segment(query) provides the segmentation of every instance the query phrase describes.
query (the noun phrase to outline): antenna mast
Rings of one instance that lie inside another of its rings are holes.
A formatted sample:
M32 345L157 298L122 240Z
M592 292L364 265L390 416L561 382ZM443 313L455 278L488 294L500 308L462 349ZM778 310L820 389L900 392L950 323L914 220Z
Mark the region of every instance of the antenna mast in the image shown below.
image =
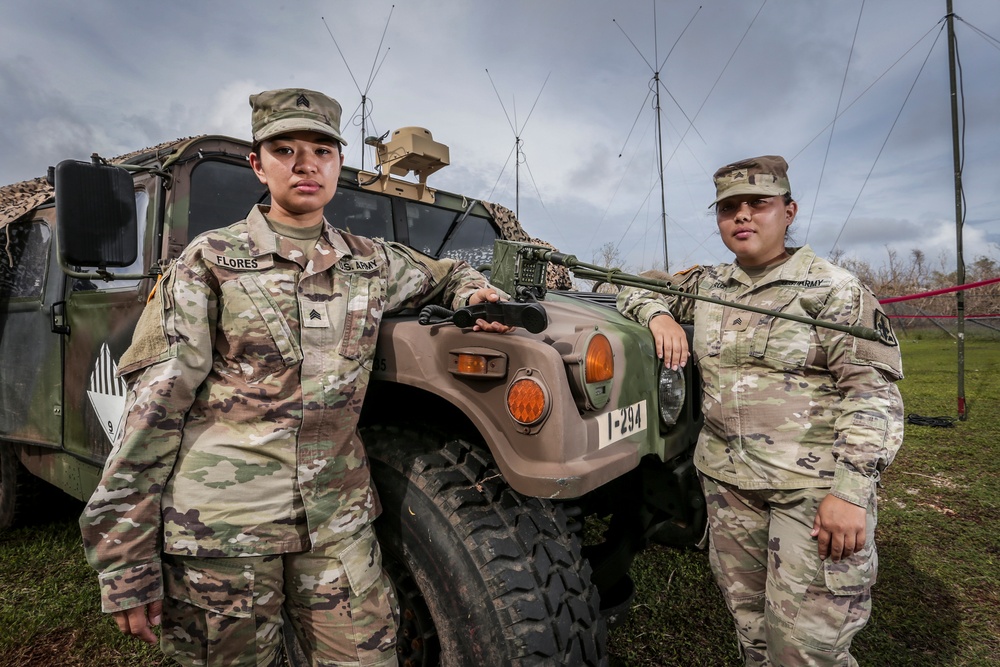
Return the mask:
M656 150L661 201L661 224L663 235L663 247L664 269L669 271L667 229L667 221L665 205L665 191L662 138L662 109L660 99L661 86L664 86L660 77L660 73L674 47L672 47L661 63L658 57L658 46L656 2L653 0L654 52L654 62L659 64L655 67L649 62L617 21L613 21L653 73L653 78L652 76L657 139Z
M336 47L361 98L361 135L362 139L361 160L361 170L365 169L365 153L364 148L367 138L367 119L369 115L368 102L368 94L380 69L386 58L390 49L387 47L380 62L378 57L384 43L386 33L395 5L392 5L384 27L382 35L376 52L365 88L362 90L353 74L350 67L331 30L323 17L321 19Z
M655 85L654 98L656 113L657 150L658 174L661 199L661 223L663 235L663 247L664 271L669 272L667 233L665 205L665 195L661 117L660 92L661 81L658 68L654 73L654 81ZM654 28L654 61L659 63L658 54L658 45L656 11L656 4L653 0Z
M517 127L516 106L516 101L514 104L514 120L512 121L505 107L497 89L487 68L486 72L514 136L515 140L514 148L515 156L515 217L519 217L519 166L522 160L523 154L521 148L523 142L520 136L524 129L543 91L551 72L546 77L526 118L519 128Z
M955 212L956 220L956 257L957 255L956 286L964 285L966 279L963 252L963 229L964 219L962 185L962 151L958 120L958 98L956 88L956 39L954 29L954 16L952 0L946 1L948 40L952 129L954 170ZM964 324L965 312L964 289L956 291L957 337L957 388L958 418L964 422L967 418L964 384L964 375L965 357L964 350L965 328Z

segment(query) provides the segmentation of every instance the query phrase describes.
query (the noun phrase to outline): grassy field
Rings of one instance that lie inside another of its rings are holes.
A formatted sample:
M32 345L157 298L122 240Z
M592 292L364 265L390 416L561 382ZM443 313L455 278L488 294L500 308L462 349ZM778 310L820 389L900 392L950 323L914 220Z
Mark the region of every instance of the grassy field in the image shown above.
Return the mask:
M854 653L862 665L921 666L947 665L973 666L997 664L1000 653L1000 530L1000 381L1000 342L971 340L966 343L966 384L969 419L950 428L907 425L905 445L883 478L878 534L880 569L872 619L855 641ZM157 652L121 638L109 618L100 613L96 579L83 559L75 517L80 505L56 503L62 507L37 525L0 534L0 667L50 666L85 667L170 665ZM637 560L632 571L639 590L629 620L612 632L609 643L614 667L667 665L738 666L735 633L710 574L705 554L652 547ZM912 337L902 342L907 377L901 384L907 413L925 416L954 415L956 408L955 343L938 337Z
M1000 665L1000 530L1000 381L1000 341L967 341L965 348L965 390L970 418L949 428L907 425L904 445L884 476L879 495L880 516L877 537L880 565L871 620L854 642L853 653L862 666ZM704 554L652 548L632 568L639 590L631 618L611 635L612 664L618 667L669 665L739 666L735 634ZM935 416L956 414L956 344L949 339L934 336L902 341L905 378L900 384L907 415Z

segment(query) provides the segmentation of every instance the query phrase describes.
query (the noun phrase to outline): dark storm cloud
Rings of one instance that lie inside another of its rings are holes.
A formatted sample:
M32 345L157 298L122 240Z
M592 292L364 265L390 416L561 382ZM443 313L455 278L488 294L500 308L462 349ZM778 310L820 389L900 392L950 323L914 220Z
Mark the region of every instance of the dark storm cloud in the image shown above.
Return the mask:
M348 163L361 165L360 87L368 95L365 134L378 134L410 124L425 127L451 148L452 166L432 176L432 186L520 206L528 231L588 260L603 243L616 242L632 266L651 266L662 246L652 85L653 69L660 69L665 201L672 268L727 259L707 205L713 194L711 175L720 164L752 155L779 153L790 159L793 190L800 202L799 233L821 253L837 247L881 260L887 244L922 242L946 250L954 213L946 43L940 33L944 2L785 0L745 3L656 2L643 2L615 3L592 0L434 0L276 3L257 0L155 3L6 0L0 8L0 137L8 149L0 166L0 180L8 182L41 174L60 159L115 154L183 136L208 132L247 137L247 95L271 87L300 86L328 91L343 103ZM992 175L1000 145L1000 87L993 85L999 56L994 40L1000 33L995 0L955 0L965 88L967 233L973 242L990 248L999 196ZM518 179L510 157L515 138L507 115L521 133L523 161Z
M54 155L69 158L85 159L93 149L97 135L93 127L83 119L75 108L73 99L62 91L51 89L41 85L35 73L35 62L26 56L9 61L0 61L0 124L0 142L5 148L6 157L0 164L0 182L9 183L44 175L47 167L55 164Z

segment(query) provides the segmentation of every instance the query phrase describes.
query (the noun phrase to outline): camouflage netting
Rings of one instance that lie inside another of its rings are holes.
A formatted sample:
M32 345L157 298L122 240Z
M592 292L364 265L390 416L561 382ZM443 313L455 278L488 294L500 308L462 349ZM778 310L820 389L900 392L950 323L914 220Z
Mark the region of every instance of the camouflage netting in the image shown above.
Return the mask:
M557 250L553 245L539 239L531 237L525 232L513 212L502 205L483 201L483 205L493 217L500 228L503 239L507 240L534 244ZM563 266L559 266L549 263L547 271L546 284L547 289L554 290L569 290L573 289L572 277L568 269Z
M18 219L34 209L50 200L53 194L53 189L44 178L40 177L34 179L0 187L0 228Z
M0 187L0 229L24 216L38 207L52 200L54 193L54 187L43 177L33 179ZM189 141L191 137L162 143L155 146L135 151L109 159L109 163L116 164L124 163L137 156L159 152Z

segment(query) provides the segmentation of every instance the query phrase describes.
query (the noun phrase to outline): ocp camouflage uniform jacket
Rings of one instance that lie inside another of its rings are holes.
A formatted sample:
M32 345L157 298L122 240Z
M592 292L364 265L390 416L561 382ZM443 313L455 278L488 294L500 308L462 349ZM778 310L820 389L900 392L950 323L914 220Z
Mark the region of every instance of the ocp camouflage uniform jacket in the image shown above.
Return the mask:
M874 295L850 273L820 258L808 246L789 250L792 256L754 284L737 264L697 267L671 277L674 287L682 291L846 325L864 325L880 331L882 342L867 341L842 332L682 297L662 295L636 288L625 288L618 297L618 308L627 316L646 326L656 314L668 313L681 323L694 323L693 352L702 376L704 425L696 449L695 464L702 473L744 489L832 488L832 494L860 506L867 506L882 470L889 464L903 441L902 399L894 382L902 378L900 352L888 321Z
M260 206L242 222L198 236L167 271L140 319L131 345L120 361L120 373L131 380L122 434L107 460L101 481L80 519L88 561L99 573L104 611L127 609L162 598L160 552L203 557L268 555L305 550L343 539L371 522L381 510L370 482L369 465L356 430L383 314L435 301L455 308L465 306L471 293L489 283L464 263L433 259L397 244L345 234L326 223L311 260L268 226Z

